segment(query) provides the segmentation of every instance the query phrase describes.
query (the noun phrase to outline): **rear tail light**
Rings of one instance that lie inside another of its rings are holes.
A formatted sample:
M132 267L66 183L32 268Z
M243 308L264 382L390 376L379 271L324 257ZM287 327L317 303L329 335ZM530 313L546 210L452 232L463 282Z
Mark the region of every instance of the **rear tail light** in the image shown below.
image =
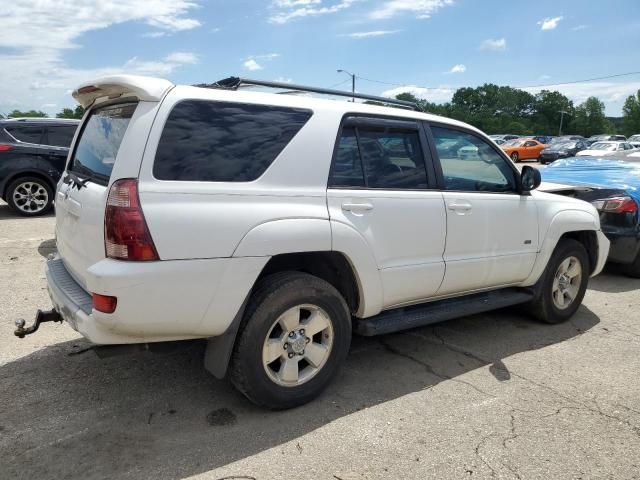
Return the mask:
M105 313L112 313L115 311L117 304L117 298L112 296L100 295L101 294L92 293L93 308L98 311Z
M630 197L622 196L620 197L614 197L602 200L592 202L596 209L603 212L614 213L634 213L638 211L638 204Z
M11 150L12 146L10 145L4 144L0 144L0 151L7 151Z
M108 196L105 214L105 248L107 257L121 260L142 261L160 260L145 220L140 204L136 179L122 179L113 183Z

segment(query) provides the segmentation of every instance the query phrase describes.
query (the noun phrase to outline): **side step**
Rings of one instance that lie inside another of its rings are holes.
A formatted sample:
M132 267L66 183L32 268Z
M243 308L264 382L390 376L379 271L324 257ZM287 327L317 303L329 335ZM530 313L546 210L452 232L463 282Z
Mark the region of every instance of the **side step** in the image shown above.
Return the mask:
M354 322L354 332L364 336L372 336L390 333L424 326L452 319L493 310L527 302L535 296L532 291L514 288L506 288L499 290L480 293L426 303L407 307L403 307L383 312L375 316Z

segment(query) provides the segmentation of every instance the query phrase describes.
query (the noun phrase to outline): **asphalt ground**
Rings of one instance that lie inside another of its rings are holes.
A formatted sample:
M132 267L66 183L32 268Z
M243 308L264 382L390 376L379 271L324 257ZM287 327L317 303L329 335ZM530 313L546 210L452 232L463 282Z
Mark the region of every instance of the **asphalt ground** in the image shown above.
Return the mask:
M4 203L0 206L0 479L232 479L366 479L411 478L640 479L640 280L624 277L611 268L592 280L582 307L570 322L553 326L537 324L518 308L468 317L412 331L374 338L355 337L346 365L324 395L305 406L285 412L269 412L253 406L226 382L214 379L202 367L203 344L180 344L175 351L163 354L143 352L100 360L85 341L67 325L44 324L37 333L22 340L13 337L13 320L22 317L31 321L37 308L50 308L43 271L44 257L55 249L53 216L28 219L15 216Z

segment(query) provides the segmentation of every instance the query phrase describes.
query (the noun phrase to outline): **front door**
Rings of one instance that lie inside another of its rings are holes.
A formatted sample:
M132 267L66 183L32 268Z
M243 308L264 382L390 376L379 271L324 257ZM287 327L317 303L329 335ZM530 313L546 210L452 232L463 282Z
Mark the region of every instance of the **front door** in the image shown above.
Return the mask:
M441 183L446 211L447 233L445 253L446 275L437 294L447 295L517 283L527 278L533 267L538 249L538 224L536 203L532 196L519 194L515 168L491 144L473 132L441 125L432 125L430 129L441 169ZM457 155L461 148L474 155Z
M435 186L434 179L428 178L423 147L424 139L416 122L355 118L346 120L342 128L332 167L327 196L331 221L343 223L357 231L365 240L375 256L383 287L383 308L415 302L434 295L440 286L444 275L443 253L445 244L446 222L442 193L429 188Z

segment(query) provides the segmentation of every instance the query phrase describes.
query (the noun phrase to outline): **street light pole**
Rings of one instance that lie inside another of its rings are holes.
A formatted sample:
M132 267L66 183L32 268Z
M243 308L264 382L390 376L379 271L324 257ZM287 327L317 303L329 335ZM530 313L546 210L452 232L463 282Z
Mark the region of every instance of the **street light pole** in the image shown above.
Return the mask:
M568 112L562 110L558 112L561 113L561 116L559 130L558 136L561 136L562 134L563 118L565 114L568 114Z
M352 102L355 103L355 83L356 75L349 72L345 70L339 69L336 71L339 73L344 73L350 76L352 81Z

